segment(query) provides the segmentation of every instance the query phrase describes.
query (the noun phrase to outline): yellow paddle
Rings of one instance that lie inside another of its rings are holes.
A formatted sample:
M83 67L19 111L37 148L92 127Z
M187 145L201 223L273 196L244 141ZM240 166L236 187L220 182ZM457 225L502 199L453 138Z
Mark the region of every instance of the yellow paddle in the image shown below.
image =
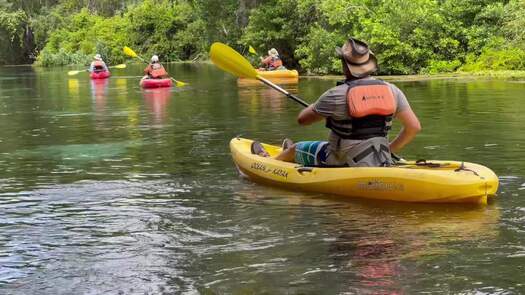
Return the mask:
M257 55L257 53L255 49L251 46L249 46L249 52L254 55Z
M141 57L130 48L126 46L123 49L124 54L125 54L133 58L137 58L144 62L149 64L149 62L148 62ZM181 81L179 81L177 80L172 77L170 77L176 84L177 87L181 87L186 85L189 84Z
M90 71L88 70L72 70L74 71L69 71L68 74L70 76L76 75L81 72ZM110 66L107 68L113 68L122 69L126 68L126 64L118 64L120 65Z
M85 72L89 70L84 69L86 70L76 70L68 71L68 75L71 76L76 75L81 72Z
M212 44L210 51L210 56L211 60L217 67L238 77L256 79L271 87L285 95L289 98L297 102L305 107L309 106L305 101L259 75L249 62L239 53L227 45L219 42L216 42Z

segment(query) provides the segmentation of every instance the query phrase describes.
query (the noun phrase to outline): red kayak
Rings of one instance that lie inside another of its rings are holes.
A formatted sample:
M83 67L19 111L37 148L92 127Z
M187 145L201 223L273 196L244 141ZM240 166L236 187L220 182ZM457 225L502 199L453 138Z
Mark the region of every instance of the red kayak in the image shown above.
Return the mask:
M158 79L142 78L140 82L140 86L145 89L156 88L169 87L173 86L173 82L170 78Z
M108 71L102 71L100 72L94 72L90 73L90 78L93 79L105 79L110 77L111 73Z

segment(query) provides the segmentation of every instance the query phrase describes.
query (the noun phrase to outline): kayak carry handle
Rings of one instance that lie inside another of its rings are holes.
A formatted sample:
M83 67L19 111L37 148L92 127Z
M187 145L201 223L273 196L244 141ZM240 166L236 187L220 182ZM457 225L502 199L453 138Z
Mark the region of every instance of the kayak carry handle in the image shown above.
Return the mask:
M311 172L313 171L313 167L298 167L297 169L297 173L298 171L301 175L302 174L305 172Z

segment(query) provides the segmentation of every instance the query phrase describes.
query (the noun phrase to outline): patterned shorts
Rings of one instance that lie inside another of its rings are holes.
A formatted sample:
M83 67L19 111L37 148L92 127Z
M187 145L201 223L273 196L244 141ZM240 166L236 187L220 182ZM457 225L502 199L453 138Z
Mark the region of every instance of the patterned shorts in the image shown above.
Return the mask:
M326 162L328 155L328 141L303 141L296 143L295 162L304 166L328 166Z

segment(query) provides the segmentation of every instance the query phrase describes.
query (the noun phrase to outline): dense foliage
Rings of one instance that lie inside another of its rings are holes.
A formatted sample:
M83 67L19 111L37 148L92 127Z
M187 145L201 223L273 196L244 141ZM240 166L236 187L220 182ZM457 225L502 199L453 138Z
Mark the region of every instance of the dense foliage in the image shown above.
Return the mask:
M16 63L31 62L37 56L37 62L43 66L87 63L95 53L101 53L111 64L126 60L121 51L122 46L128 45L145 56L158 54L164 61L189 60L206 58L209 45L215 41L227 42L245 54L248 45L257 48L260 55L273 46L279 50L287 65L312 73L340 73L340 61L335 57L334 47L339 46L351 35L368 42L380 61L380 73L386 74L440 73L458 71L525 70L525 1L521 0L143 0L0 0L0 39L8 41L0 43L0 63Z

